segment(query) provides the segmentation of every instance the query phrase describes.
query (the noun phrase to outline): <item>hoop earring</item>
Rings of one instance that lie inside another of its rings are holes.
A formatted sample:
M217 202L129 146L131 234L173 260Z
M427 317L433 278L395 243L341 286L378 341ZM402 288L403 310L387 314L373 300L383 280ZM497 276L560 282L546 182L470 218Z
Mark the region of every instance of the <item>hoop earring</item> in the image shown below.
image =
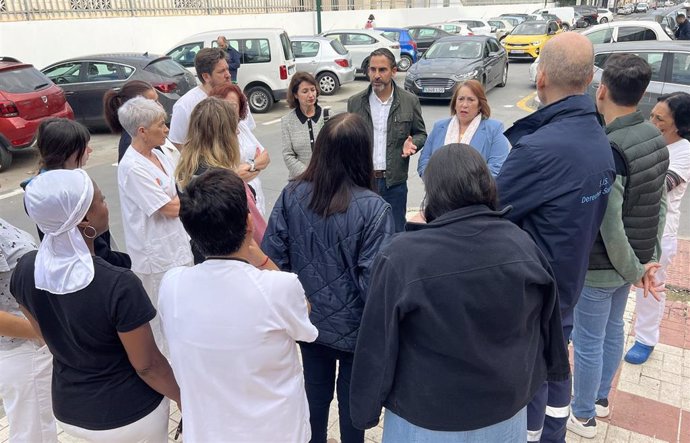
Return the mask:
M97 232L95 228L93 226L89 225L90 226L86 226L83 231L84 236L90 239L92 239L96 238L97 234ZM86 232L89 228L93 230L93 234L90 235Z

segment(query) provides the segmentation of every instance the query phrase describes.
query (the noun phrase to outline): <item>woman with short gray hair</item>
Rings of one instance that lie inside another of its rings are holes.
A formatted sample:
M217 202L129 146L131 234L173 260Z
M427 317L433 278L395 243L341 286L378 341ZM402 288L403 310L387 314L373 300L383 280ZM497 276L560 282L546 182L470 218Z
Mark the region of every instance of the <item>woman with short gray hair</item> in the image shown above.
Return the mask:
M166 271L177 266L192 265L193 259L188 237L178 217L180 205L177 193L174 172L175 168L170 159L156 148L164 143L168 132L165 121L166 113L160 104L142 97L136 97L123 104L118 111L119 121L133 139L118 166L118 183L122 216L127 250L132 260L132 270L139 276L154 306L157 306L158 290L162 278ZM156 343L167 357L167 347L162 337L158 315L151 323Z

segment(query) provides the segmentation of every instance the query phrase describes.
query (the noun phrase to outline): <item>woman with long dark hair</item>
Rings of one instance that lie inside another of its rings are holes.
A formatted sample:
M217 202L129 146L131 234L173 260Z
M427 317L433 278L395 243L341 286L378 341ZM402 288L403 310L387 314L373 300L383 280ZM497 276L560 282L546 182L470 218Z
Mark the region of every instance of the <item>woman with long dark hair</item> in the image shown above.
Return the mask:
M352 421L360 428L370 428L378 422L382 406L386 408L383 442L431 441L441 443L487 442L522 443L526 437L526 406L545 380L566 380L569 373L568 355L563 342L555 281L547 261L530 236L503 216L508 210L498 211L496 186L484 159L473 147L465 144L453 144L439 148L430 159L425 176L426 198L423 213L427 223L407 224L407 231L396 236L380 253L373 268L370 289L355 352L351 392Z
M373 167L371 138L361 117L355 114L343 113L326 122L315 143L313 155L307 169L283 189L270 217L262 248L282 271L296 272L312 308L310 318L320 334L314 343L300 343L302 353L313 443L326 443L329 407L336 382L336 363L339 367L337 381L341 442L346 443L362 442L365 434L352 425L349 405L350 377L356 339L367 294L371 267L375 256L394 232L394 223L390 207L373 189Z

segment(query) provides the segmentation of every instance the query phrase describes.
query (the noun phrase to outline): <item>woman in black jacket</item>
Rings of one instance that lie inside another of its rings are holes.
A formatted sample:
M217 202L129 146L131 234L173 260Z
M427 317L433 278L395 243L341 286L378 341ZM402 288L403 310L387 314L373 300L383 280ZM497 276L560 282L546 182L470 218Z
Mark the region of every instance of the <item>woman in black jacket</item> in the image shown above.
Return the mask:
M524 442L526 438L526 406L544 380L564 380L569 374L568 358L562 335L555 282L546 259L526 233L503 217L507 210L497 212L496 185L481 155L469 145L453 144L436 151L428 164L425 183L427 195L423 213L426 223L408 223L406 232L395 237L380 253L375 264L355 354L350 394L352 420L356 427L369 428L378 422L382 406L386 408L383 442Z
M341 443L361 443L364 439L364 432L353 427L349 407L350 376L356 339L367 294L371 266L380 248L395 231L390 206L372 190L374 180L371 139L362 118L355 114L343 113L329 120L317 136L312 158L305 172L287 185L274 206L261 247L282 271L296 272L311 305L310 319L320 333L314 343L300 343L303 361L306 392L309 404L312 443L326 443L328 415L336 380L336 363L339 369L337 383Z

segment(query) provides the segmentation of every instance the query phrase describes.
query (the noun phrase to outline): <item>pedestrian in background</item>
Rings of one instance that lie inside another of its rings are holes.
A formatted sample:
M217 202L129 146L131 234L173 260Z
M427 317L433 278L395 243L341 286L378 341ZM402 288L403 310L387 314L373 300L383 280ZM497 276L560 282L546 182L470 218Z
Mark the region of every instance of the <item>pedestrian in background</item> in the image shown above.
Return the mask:
M365 24L364 29L373 29L376 27L375 18L373 14L370 14Z
M132 259L132 269L141 280L154 306L157 305L160 282L165 272L173 267L191 265L193 260L188 237L179 219L179 205L173 164L170 158L155 148L164 142L168 132L165 111L160 104L142 97L136 97L124 103L118 111L120 121L125 130L132 135L132 144L127 150L118 167L117 176L124 233L128 252ZM160 320L158 315L151 323L156 342L167 357L167 348L160 329Z
M355 353L350 400L354 425L361 428L373 427L378 422L382 406L386 407L383 436L384 443L419 441L442 443L483 442L524 443L526 431L526 406L544 380L563 380L569 377L568 357L563 342L556 286L548 262L529 235L504 217L509 210L499 211L495 183L484 160L474 148L465 144L451 144L438 149L429 161L425 183L424 223L407 223L406 232L397 235L380 253L373 268L370 287Z
M680 13L676 16L676 20L678 27L675 32L674 35L677 40L690 40L690 24L686 18L685 14Z
M265 198L259 174L267 168L270 163L270 158L268 152L254 135L248 124L247 118L249 110L246 97L237 85L229 84L223 84L212 89L209 96L226 100L233 105L237 118L237 134L240 150L240 163L235 172L252 188L255 194L256 206L263 217L266 217Z
M308 308L303 288L295 274L280 271L254 242L252 216L248 214L247 197L243 180L230 170L215 168L193 179L181 195L180 219L196 245L206 258L204 263L191 267L176 268L168 272L162 282L159 307L164 329L171 351L172 364L179 382L184 405L184 438L187 443L202 442L242 441L273 442L285 441L306 443L310 440L309 412L296 341L312 342L319 333L309 320Z
M15 298L10 291L11 276L20 258L38 247L31 235L11 225L0 217L0 397L9 423L9 442L57 443L57 429L51 403L52 355L43 341L21 310Z
M666 281L667 269L676 254L681 202L687 188L687 183L690 178L690 94L683 92L677 92L660 96L651 113L650 120L660 131L666 143L669 154L669 166L666 176L666 188L667 194L665 226L661 244L661 257L659 261L660 266L655 275L657 285L664 285ZM634 326L635 343L625 356L625 361L632 364L641 364L645 362L659 341L659 326L664 313L666 290L658 291L659 300L649 296L645 297L643 289L638 288L636 296L636 318Z
M297 273L312 308L310 318L320 333L314 343L300 343L310 415L312 443L326 443L329 410L336 381L336 364L340 433L342 443L362 443L365 433L352 425L350 410L350 380L356 340L367 295L372 263L380 248L395 231L389 205L373 191L373 175L371 139L364 121L358 115L343 113L332 118L325 125L316 141L313 156L305 172L283 189L270 217L262 248L282 271Z
M223 36L218 36L217 41L218 47L224 50L227 56L226 59L228 66L232 82L236 85L238 82L238 71L241 65L241 54L234 48L228 44L227 38Z
M52 398L53 410L61 428L71 436L91 442L126 443L140 441L167 443L169 403L166 397L179 403L179 389L167 360L156 346L149 323L157 313L138 278L129 270L110 265L95 254L94 238L108 229L108 209L103 195L83 169L47 171L34 179L26 188L25 205L30 217L46 235L38 250L24 255L19 261L12 276L10 289L30 322L45 341L53 356Z
M442 146L455 143L467 144L473 147L480 153L487 163L490 171L493 176L497 175L510 150L510 144L503 134L504 128L502 123L498 120L490 119L491 111L482 85L477 80L469 80L457 85L450 103L450 118L441 120L435 123L433 129L427 139L420 155L417 171L422 178L424 171L433 153Z
M316 139L319 133L328 117L323 109L318 103L319 90L317 82L311 74L304 72L297 72L292 78L289 85L287 101L289 107L293 109L286 115L281 118L282 150L283 159L288 169L289 179L293 179L304 172L308 166L313 152Z
M419 101L415 95L396 86L394 79L397 69L395 57L388 48L374 50L370 55L368 73L370 84L367 89L353 96L348 100L347 111L358 114L364 121L373 143L373 160L377 191L391 206L394 219L396 232L404 231L408 192L407 183L410 157L425 145L427 135Z
M571 32L557 35L546 43L541 53L537 77L537 93L544 107L517 122L504 133L513 146L496 179L501 205L514 207L505 216L528 232L538 245L550 264L557 282L564 340L569 340L573 322L573 310L582 289L590 252L606 209L607 191L615 176L613 157L607 137L598 120L598 114L593 102L585 93L593 75L593 45L585 36ZM528 408L528 441L561 442L565 440L566 424L570 411L571 381L548 381L538 392Z

